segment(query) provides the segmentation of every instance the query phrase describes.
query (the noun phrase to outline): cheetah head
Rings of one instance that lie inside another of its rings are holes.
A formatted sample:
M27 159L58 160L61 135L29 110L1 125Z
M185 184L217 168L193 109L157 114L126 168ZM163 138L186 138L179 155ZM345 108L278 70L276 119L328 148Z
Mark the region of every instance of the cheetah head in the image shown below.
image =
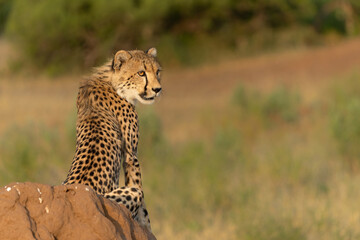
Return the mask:
M138 101L144 104L149 104L153 103L155 98L161 93L160 75L161 69L160 65L156 59L157 51L155 48L150 48L147 52L136 50L129 51L121 50L116 53L112 62L112 72L111 81L113 86L121 98L125 98L130 103L134 104Z

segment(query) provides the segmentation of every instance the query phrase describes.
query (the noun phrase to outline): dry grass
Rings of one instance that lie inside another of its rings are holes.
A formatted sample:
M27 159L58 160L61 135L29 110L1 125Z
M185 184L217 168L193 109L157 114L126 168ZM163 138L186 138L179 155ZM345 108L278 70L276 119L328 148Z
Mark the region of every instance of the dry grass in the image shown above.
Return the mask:
M353 113L341 111L348 103L358 99L357 93L360 88L356 82L360 64L360 39L355 39L335 46L242 59L194 69L167 70L164 80L165 93L153 107L139 106L141 133L140 159L142 163L147 204L151 214L153 230L159 239L274 239L356 239L360 237L359 218L359 167L357 152L339 149L340 144L360 144L356 134L357 122L346 118ZM79 77L66 77L50 81L43 78L39 80L28 77L3 75L0 85L0 170L2 183L19 180L59 183L63 180L68 169L74 149L74 131L75 99ZM337 137L333 133L344 129L354 134ZM343 118L345 126L334 124L334 120ZM352 142L346 142L350 136Z

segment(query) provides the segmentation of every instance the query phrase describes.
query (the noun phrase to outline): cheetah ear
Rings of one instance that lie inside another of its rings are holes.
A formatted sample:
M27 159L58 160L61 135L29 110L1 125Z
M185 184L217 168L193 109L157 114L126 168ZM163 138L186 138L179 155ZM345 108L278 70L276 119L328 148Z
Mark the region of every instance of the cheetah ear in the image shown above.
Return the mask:
M146 53L151 56L155 58L157 57L157 52L156 48L151 48L147 50Z
M121 65L132 57L130 53L129 52L124 50L121 50L117 52L114 57L112 66L114 70L116 70L120 69Z

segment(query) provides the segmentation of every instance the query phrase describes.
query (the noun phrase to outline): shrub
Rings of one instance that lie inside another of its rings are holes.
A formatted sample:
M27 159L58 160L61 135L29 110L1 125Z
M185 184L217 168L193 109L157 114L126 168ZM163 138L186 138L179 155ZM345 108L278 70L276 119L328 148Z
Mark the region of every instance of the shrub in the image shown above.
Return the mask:
M1 35L4 29L9 15L11 11L13 0L0 0L0 35Z
M358 75L354 75L334 85L329 97L330 113L331 131L338 145L340 152L349 159L351 164L358 162L357 160L360 156L360 151L359 147L360 143L360 99L358 94L360 90L360 85Z
M294 93L290 90L284 87L279 87L274 90L269 94L262 93L254 91L253 92L246 88L242 86L238 86L235 90L232 99L232 103L234 104L235 108L239 108L243 115L247 116L251 115L255 115L266 123L277 121L293 122L297 120L299 116L300 100L300 96L296 93Z
M0 183L5 184L14 181L32 181L50 184L60 184L65 175L68 166L64 165L71 162L71 159L74 149L73 143L67 142L67 136L62 136L58 131L37 125L30 125L30 124L24 127L15 127L11 128L0 137L0 157L1 161L0 170Z
M350 101L346 103L334 113L333 120L333 125L332 127L333 133L339 145L341 152L346 155L358 159L360 156L360 147L359 149L360 143L360 98L355 98L350 100Z
M267 98L264 104L263 108L263 112L266 118L281 119L287 122L292 122L297 120L299 112L299 105L300 99L299 95L291 93L289 90L283 87L280 87L272 92Z
M250 2L246 0L234 1L201 0L197 1L190 0L180 1L165 0L160 2L153 0L123 1L107 0L55 0L51 1L43 0L32 1L12 0L1 0L0 5L0 18L2 25L6 24L6 32L14 41L25 56L41 68L48 67L53 72L67 70L76 66L85 67L94 66L119 49L145 49L154 45L158 47L160 56L174 64L191 64L208 59L218 59L221 51L225 50L232 53L254 39L260 40L260 44L255 44L256 47L268 47L270 41L276 43L273 35L284 29L289 29L295 27L299 29L318 29L319 34L333 29L341 34L349 34L343 28L353 21L355 26L358 21L356 13L360 12L359 4L354 0L347 4L355 16L351 20L338 14L321 17L322 11L330 1L284 1L272 1L262 0ZM303 31L307 34L313 35L313 31ZM299 38L299 34L293 34L293 39Z
M280 217L270 216L263 216L263 218L259 220L258 219L259 225L255 226L251 226L247 231L250 239L265 240L281 240L285 239L292 240L297 240L306 239L306 235L303 229L295 226L291 223L291 219L277 219Z

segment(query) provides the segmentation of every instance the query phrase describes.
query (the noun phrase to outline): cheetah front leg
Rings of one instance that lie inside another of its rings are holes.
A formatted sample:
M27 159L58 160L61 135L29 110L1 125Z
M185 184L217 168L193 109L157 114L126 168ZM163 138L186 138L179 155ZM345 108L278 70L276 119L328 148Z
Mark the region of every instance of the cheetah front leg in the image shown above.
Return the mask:
M105 197L116 202L120 204L122 204L130 211L132 216L140 225L141 226L145 227L151 232L150 220L148 214L148 213L145 207L144 198L143 192L139 188L133 187L127 187L126 186L116 189L109 193L107 193L103 196Z
M142 193L142 182L141 175L140 164L136 156L137 152L138 140L138 131L137 116L135 115L136 121L132 122L132 124L125 125L123 128L125 131L125 158L123 163L123 167L125 175L125 186L139 189ZM151 231L149 215L146 209L143 195L142 194L141 203L138 209L136 207L136 211L133 216L136 221L141 225L146 227L150 231Z
M116 189L111 192L105 194L104 197L105 197L116 202L120 204L123 204L131 213L134 220L137 215L138 211L142 204L143 196L143 194L141 190L137 188L124 186Z
M124 162L123 167L125 174L125 185L126 187L135 188L140 190L142 194L141 202L139 208L136 209L136 211L133 216L136 221L142 226L145 226L151 233L151 229L149 215L145 205L144 196L142 192L142 182L141 178L140 165L136 157L137 156L135 156L131 154L127 154Z

